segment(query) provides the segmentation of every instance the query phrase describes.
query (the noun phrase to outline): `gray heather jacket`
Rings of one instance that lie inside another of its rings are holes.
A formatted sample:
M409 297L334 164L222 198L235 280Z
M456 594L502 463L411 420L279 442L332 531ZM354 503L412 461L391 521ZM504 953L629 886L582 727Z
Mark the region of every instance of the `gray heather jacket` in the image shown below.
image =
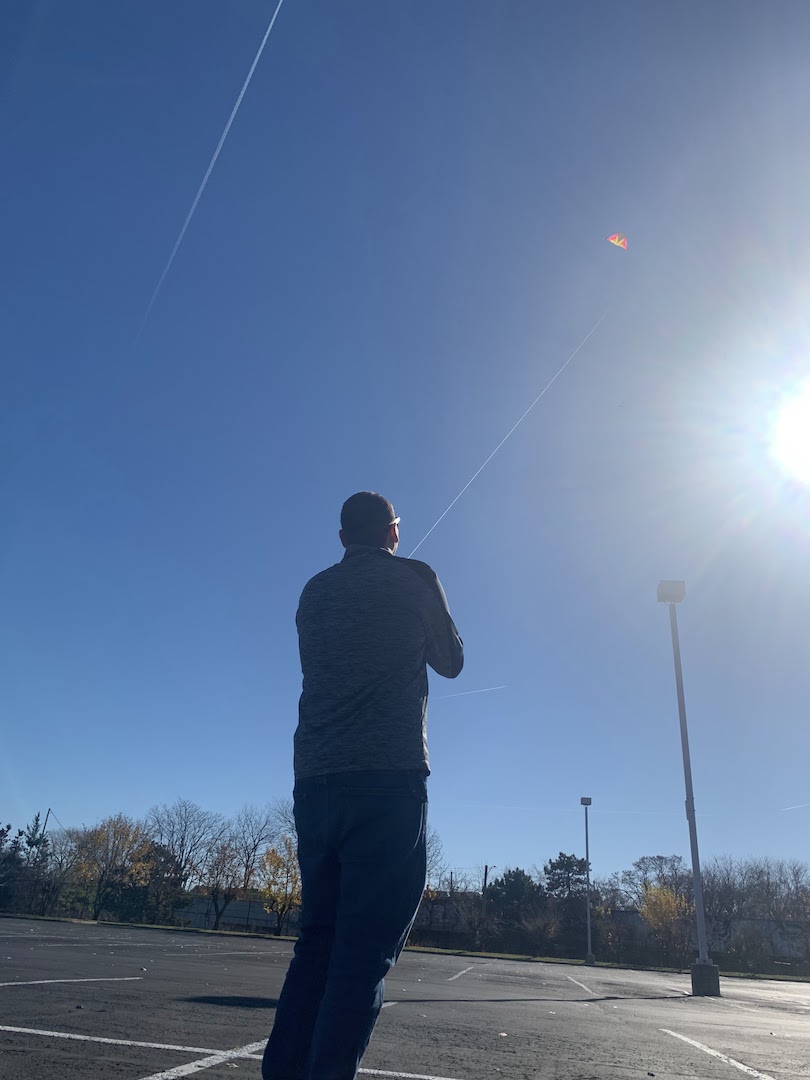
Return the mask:
M424 562L396 557L384 548L349 546L342 561L312 578L302 592L296 618L303 678L295 743L295 779L338 772L366 770L417 770L430 773L426 735L427 678L426 663L442 676L455 679L463 667L463 645L448 609L446 597L435 572Z

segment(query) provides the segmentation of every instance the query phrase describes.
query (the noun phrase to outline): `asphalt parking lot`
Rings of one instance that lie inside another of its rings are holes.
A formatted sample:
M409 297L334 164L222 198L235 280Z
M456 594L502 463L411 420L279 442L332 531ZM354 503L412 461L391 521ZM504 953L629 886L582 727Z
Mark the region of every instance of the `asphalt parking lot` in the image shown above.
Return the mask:
M386 1004L364 1063L363 1074L431 1080L518 1080L540 1077L562 1080L603 1080L630 1077L729 1079L739 1075L775 1080L810 1076L810 984L722 979L722 999L691 999L688 976L406 952L387 982ZM260 1076L259 1061L292 948L291 942L98 925L0 919L0 1079L5 1080L107 1080L169 1080L199 1073L209 1080Z

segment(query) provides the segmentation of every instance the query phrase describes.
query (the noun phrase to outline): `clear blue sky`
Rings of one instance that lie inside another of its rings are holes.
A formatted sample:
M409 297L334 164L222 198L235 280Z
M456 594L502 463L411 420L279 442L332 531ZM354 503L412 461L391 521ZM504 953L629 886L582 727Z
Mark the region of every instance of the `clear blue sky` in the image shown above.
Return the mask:
M336 522L342 499L362 487L385 492L402 516L403 553L413 547L606 308L606 320L555 385L419 551L441 576L466 646L466 668L455 684L433 679L429 721L432 817L452 866L541 864L562 849L584 854L579 796L592 795L592 861L597 874L623 868L645 853L689 853L667 612L654 601L660 577L687 579L680 617L702 853L809 857L810 809L780 809L810 802L810 497L775 467L767 444L776 409L810 368L810 80L807 3L496 3L473 0L286 0L257 73L144 333L132 351L138 325L272 13L271 2L6 0L0 16L0 312L2 529L0 533L0 817L19 825L50 805L66 826L184 796L223 812L291 793L292 743L300 681L293 613L304 581L340 557ZM629 234L627 254L604 242L617 229ZM441 696L505 684L499 692L446 699Z

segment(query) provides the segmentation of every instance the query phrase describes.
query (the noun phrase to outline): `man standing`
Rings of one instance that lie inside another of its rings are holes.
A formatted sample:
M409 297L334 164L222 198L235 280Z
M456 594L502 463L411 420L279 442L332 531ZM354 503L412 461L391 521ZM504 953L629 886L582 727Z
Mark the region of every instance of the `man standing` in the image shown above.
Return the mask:
M342 507L340 539L346 551L343 560L310 580L301 594L297 617L303 684L295 742L295 813L302 884L300 931L263 1060L263 1080L354 1080L383 1004L384 980L404 946L424 890L426 873L427 778L429 771L426 735L427 664L444 677L455 678L463 667L463 647L438 578L426 563L394 557L399 543L399 521L389 500L365 490L350 497Z

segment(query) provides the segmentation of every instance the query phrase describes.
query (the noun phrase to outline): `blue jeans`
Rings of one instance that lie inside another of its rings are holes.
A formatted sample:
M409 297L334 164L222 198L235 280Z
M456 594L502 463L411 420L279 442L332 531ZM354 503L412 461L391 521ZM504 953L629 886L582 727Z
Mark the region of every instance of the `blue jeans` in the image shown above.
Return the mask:
M427 777L415 772L367 771L306 778L295 783L294 799L302 889L300 933L277 1007L275 1022L263 1057L262 1080L354 1080L382 1007L385 976L395 964L405 944L426 884Z

